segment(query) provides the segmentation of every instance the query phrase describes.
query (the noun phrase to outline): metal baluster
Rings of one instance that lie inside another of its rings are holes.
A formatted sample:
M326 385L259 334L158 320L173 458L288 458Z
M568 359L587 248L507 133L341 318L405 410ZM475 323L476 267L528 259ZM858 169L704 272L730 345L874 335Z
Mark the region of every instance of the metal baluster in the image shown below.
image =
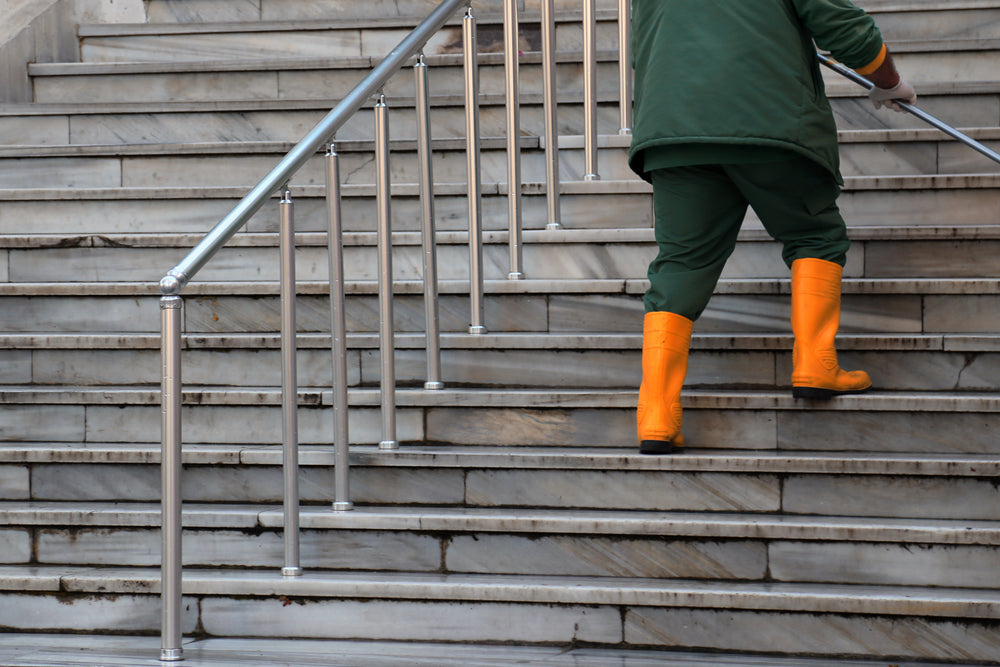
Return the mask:
M553 0L541 0L541 19L543 62L543 87L545 122L545 139L547 210L547 229L561 229L558 121L557 102L556 45Z
M583 36L584 48L584 115L585 169L586 173L584 177L586 181L599 180L597 141L598 137L596 91L596 0L584 0Z
M619 0L618 24L619 34L619 64L620 122L619 135L630 135L633 121L632 98L632 76L630 58L630 32L631 0Z
M333 398L333 421L335 457L335 500L332 507L336 511L347 511L353 509L353 504L350 500L349 479L349 420L344 271L342 235L341 194L339 160L334 143L330 143L325 157L326 171L326 202L327 206L331 328L331 346L333 374L332 382Z
M476 22L470 5L463 20L463 33L468 181L470 272L470 334L485 334L483 295L484 290L482 232L480 139L479 118L479 80L476 29Z
M181 332L183 312L181 296L163 296L160 301L161 317L162 404L161 517L162 530L161 581L162 618L161 631L161 661L177 661L183 659L181 619L182 599L182 505L181 490L182 454L181 407L182 388L181 369Z
M520 114L519 93L519 54L518 43L519 31L518 12L516 0L504 0L505 77L506 83L506 107L508 170L508 212L510 269L508 279L515 280L524 279L523 264L521 194Z
M422 228L423 269L425 316L425 342L427 362L427 378L423 387L428 390L439 390L445 388L441 378L441 362L439 322L437 256L436 247L431 136L429 113L429 89L426 63L421 52L414 67L416 99L418 152L420 167L420 189Z
M392 450L399 448L396 435L393 306L392 240L391 236L389 150L389 117L384 94L380 94L378 102L375 107L376 183L378 218L378 251L380 332L382 438L379 444L379 449Z
M290 192L286 186L279 204L281 336L283 469L284 479L284 564L282 576L298 576L302 574L299 552L299 521L297 381L296 303L295 241L293 204Z

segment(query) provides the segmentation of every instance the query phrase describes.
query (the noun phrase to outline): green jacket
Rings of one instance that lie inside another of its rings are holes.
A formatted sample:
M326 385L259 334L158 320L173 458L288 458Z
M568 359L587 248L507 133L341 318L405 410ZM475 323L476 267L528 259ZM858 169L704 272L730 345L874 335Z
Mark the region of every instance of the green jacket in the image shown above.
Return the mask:
M859 69L875 63L882 53L883 39L872 18L848 0L632 0L632 64L635 72L634 125L629 160L631 168L646 179L648 169L679 165L727 162L726 155L734 155L733 161L746 161L746 155L775 148L795 151L819 163L840 179L836 128L815 55L817 45L851 68Z

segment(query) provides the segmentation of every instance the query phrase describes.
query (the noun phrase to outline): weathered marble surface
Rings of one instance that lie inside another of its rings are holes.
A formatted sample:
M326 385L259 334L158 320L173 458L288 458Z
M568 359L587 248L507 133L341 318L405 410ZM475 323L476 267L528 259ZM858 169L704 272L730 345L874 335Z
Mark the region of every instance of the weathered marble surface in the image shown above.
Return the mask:
M21 529L0 529L0 563L24 563L28 562L31 556L31 537L28 531Z
M4 604L0 606L0 624L15 631L37 631L53 629L68 631L97 632L150 632L159 628L161 617L161 605L158 597L122 595L111 597L96 597L88 595L24 595L11 594L3 596ZM197 616L193 604L187 604L182 622L184 632L194 631Z

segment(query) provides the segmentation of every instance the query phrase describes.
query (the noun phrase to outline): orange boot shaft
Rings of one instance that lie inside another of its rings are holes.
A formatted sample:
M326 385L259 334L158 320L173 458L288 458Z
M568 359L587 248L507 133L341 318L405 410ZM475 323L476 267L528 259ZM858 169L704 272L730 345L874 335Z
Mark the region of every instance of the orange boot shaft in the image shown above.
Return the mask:
M642 381L639 392L638 415L638 441L662 442L666 448L672 443L676 447L684 445L681 434L682 414L680 395L686 374L693 322L683 316L667 312L650 312L645 314L644 323L642 362ZM649 447L644 444L643 451Z
M795 338L792 375L793 395L797 398L825 399L840 394L862 392L871 387L871 380L865 371L844 371L839 367L835 345L835 338L839 327L840 315L842 267L836 263L814 258L804 258L792 262L792 292L791 323Z

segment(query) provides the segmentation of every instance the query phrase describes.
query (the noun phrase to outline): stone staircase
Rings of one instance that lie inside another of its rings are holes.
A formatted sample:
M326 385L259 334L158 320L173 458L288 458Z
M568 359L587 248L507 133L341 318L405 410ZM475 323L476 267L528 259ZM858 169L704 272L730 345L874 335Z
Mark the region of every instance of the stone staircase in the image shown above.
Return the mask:
M650 189L627 171L617 125L614 2L599 2L601 181L584 182L578 2L558 2L563 231L546 230L537 11L530 1L524 12L523 128L526 281L507 281L505 139L501 56L488 51L500 28L497 2L475 3L481 16L486 250L486 336L469 336L462 82L453 26L430 46L445 391L423 391L423 316L411 74L404 71L386 87L392 113L399 452L380 452L371 112L363 110L337 137L344 164L353 512L332 513L333 454L322 163L310 161L292 183L297 229L303 578L283 578L276 202L264 207L185 291L184 630L188 635L570 645L996 664L1000 659L1000 252L1000 167L905 116L873 111L853 84L829 78L829 91L840 126L846 188L841 203L855 239L845 272L841 363L871 371L877 391L814 406L791 399L787 269L752 215L709 308L696 326L686 393L685 432L693 448L681 457L640 457L633 439L645 267L654 252ZM80 25L80 62L32 63L33 102L0 104L0 626L9 631L156 634L159 630L160 366L157 282L434 3L429 0L347 3L328 0L149 2L143 4L145 23ZM868 0L905 74L918 88L920 106L995 148L1000 144L1000 1Z

